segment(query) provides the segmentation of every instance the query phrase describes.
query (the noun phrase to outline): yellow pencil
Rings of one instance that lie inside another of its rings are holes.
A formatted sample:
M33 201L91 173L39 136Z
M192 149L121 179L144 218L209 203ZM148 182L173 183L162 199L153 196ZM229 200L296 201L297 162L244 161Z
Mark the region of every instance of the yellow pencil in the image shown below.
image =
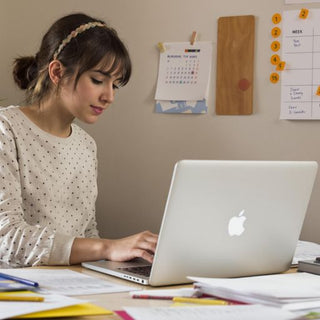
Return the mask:
M174 297L173 300L174 302L191 303L205 305L229 305L230 303L226 301L222 300L211 299L195 298L176 297Z
M1 295L0 293L0 301L18 301L35 302L40 302L44 301L44 297L38 296L32 296L14 295Z

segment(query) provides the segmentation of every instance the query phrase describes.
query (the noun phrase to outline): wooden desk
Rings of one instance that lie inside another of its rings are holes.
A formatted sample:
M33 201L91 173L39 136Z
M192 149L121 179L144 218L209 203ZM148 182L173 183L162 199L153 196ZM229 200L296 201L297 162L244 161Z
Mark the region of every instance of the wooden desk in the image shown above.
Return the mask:
M171 305L173 303L169 300L143 299L133 299L129 296L128 292L123 292L119 293L107 293L103 294L91 295L75 296L80 299L84 299L109 310L123 310L123 307L129 306L142 307L166 307ZM191 288L193 284L162 287L153 287L141 285L97 272L84 268L80 266L76 266L66 267L65 266L59 267L53 267L59 269L68 269L111 282L127 286L130 286L134 289L144 290L163 289L185 288L187 287ZM75 319L90 320L100 320L104 319L109 320L120 320L121 318L116 315L104 315L100 316L95 316L64 318L69 320ZM287 271L289 273L296 272L297 268L292 268ZM39 267L42 268L50 268L48 267ZM63 318L59 318L60 320L65 319Z

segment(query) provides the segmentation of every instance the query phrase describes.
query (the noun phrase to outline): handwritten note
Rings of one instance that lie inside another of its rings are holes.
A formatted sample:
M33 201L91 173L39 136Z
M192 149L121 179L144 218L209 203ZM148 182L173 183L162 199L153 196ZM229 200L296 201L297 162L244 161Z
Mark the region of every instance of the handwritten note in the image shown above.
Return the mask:
M281 110L280 119L320 119L320 96L316 94L320 83L320 9L311 9L306 20L299 18L300 10L294 10L286 11L283 13L282 50L281 60L286 62L285 68L281 74Z

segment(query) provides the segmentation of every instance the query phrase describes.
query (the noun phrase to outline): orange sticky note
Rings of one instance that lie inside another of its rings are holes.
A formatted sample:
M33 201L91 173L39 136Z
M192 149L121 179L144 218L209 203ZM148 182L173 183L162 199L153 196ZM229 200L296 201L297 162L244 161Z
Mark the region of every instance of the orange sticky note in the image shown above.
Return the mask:
M279 62L276 68L277 71L283 71L285 67L286 63L285 61L280 61L282 62Z
M305 8L304 8L300 10L299 18L304 19L306 19L308 16L309 10Z
M320 96L320 86L318 86L316 93L316 95Z
M271 43L271 47L272 51L276 52L277 51L280 49L280 42L278 41L274 41Z
M280 36L281 32L281 29L277 27L274 27L271 31L271 33L272 37L276 38Z
M278 82L280 77L279 78L279 74L274 72L274 74L273 72L270 76L270 82L275 83L277 83Z
M276 13L272 16L272 21L275 25L276 24L280 23L282 18L281 15L282 14Z
M280 62L281 61L279 55L277 54L273 54L275 55L272 55L270 60L271 62L271 64L276 65L278 65Z

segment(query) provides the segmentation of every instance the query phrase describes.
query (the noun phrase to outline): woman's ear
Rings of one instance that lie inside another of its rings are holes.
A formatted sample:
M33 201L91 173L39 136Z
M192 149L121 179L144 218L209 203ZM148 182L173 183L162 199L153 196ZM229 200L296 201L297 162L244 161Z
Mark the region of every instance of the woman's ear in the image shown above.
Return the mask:
M60 61L58 60L54 60L50 62L48 69L49 76L54 85L58 85L63 75L64 71L64 67Z

